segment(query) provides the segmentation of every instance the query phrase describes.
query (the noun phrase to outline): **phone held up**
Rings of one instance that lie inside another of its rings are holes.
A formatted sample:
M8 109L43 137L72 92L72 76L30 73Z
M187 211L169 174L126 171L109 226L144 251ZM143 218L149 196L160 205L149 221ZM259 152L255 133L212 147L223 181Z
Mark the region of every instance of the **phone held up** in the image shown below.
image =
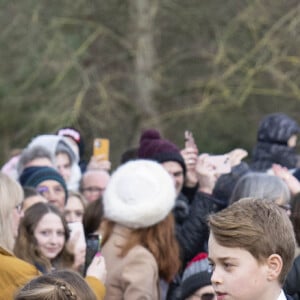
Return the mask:
M229 157L229 156L224 154L222 155L209 155L207 159L210 163L210 164L214 166L214 169L215 173L220 174L226 174L231 172L231 167Z
M102 237L100 234L89 234L86 239L86 256L85 261L84 276L86 273L87 269L92 261L97 252L100 252L101 247L101 243Z
M105 160L109 160L110 143L109 139L103 138L95 138L93 142L93 156L103 155L103 159Z

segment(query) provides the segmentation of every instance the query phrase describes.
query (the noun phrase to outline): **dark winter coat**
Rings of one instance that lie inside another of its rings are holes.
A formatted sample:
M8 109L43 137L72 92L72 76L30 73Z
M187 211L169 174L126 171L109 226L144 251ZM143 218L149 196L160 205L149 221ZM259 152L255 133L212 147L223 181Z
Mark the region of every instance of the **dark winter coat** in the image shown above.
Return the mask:
M227 207L229 203L229 200L236 184L241 177L251 171L248 164L244 162L242 162L236 166L233 167L230 173L221 175L218 179L214 188L213 193L214 197L217 198L215 202L219 205L220 209L219 210Z
M176 235L180 246L181 252L182 269L184 269L186 264L197 254L200 252L207 252L207 245L209 233L207 222L207 218L210 213L217 211L219 207L216 200L213 196L190 189L185 188L184 190L187 197L181 193L176 201L175 207L173 211L175 217L176 227ZM177 298L178 288L181 281L180 276L180 272L170 284L167 296L167 300L173 300Z
M197 192L194 197L194 198L190 204L187 198L181 193L176 201L175 207L173 212L175 217L176 227L176 236L180 246L181 251L182 265L183 266L195 256L198 252L207 252L207 244L209 232L207 222L207 216L216 210L217 206L215 206L215 199L210 195L201 192Z
M296 168L297 158L295 149L288 146L287 143L290 137L298 134L300 130L298 125L295 120L292 119L286 115L281 113L276 113L265 116L261 123L257 135L257 143L252 154L252 162L250 166L254 171L266 171L271 167L274 162L290 169Z
M300 255L295 258L295 259L292 267L286 278L284 286L284 290L287 294L292 295L294 300L299 300L300 298Z

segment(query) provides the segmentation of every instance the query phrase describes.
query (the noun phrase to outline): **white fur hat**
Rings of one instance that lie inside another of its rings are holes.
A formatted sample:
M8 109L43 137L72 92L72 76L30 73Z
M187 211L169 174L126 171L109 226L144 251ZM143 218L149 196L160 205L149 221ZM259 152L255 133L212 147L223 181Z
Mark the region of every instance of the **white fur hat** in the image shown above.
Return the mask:
M125 164L120 166L112 175L103 197L104 215L106 218L130 228L139 228L148 227L160 222L167 216L174 206L176 195L174 181L165 169L159 163L149 160L137 159L139 160L130 161Z

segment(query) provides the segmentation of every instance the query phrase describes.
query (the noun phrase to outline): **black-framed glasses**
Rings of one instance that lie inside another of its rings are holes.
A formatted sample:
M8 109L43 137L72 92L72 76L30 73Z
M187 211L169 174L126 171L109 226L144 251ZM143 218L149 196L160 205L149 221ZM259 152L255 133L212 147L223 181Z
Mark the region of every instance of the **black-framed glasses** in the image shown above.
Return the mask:
M105 190L98 187L86 187L88 188L84 188L83 187L82 192L93 193L100 193L104 191Z

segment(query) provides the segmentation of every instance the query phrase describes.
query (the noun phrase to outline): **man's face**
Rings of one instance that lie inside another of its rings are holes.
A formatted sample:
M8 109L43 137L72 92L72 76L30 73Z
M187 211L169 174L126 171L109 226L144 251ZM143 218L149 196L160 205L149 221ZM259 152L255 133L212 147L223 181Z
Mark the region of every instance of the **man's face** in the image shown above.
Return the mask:
M48 202L59 208L60 212L64 210L66 194L64 189L62 185L58 182L54 180L46 180L42 182L37 186L37 191L48 200Z
M105 171L99 170L94 170L92 171L87 171L83 176L82 182L82 186L81 190L83 195L84 195L88 202L93 202L100 198L103 194L106 188L110 178L109 174Z
M178 162L172 161L162 162L161 164L172 177L174 181L175 185L176 193L178 196L181 191L184 183L184 176L182 167Z

